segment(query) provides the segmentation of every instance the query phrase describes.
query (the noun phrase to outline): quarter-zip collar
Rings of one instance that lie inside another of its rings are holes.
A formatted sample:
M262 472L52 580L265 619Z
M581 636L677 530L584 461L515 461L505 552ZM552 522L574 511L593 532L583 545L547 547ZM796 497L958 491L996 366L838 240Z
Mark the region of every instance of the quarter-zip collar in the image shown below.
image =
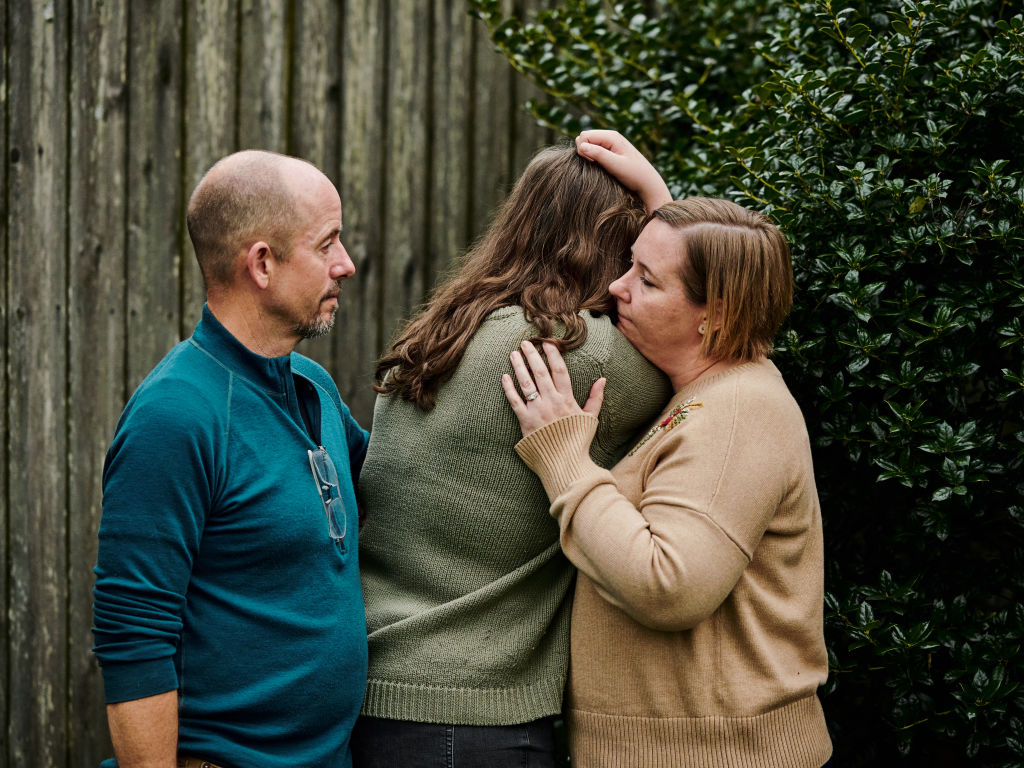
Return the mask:
M235 373L269 393L280 396L295 388L291 381L291 355L268 357L252 352L228 331L204 304L202 317L191 338L191 342Z

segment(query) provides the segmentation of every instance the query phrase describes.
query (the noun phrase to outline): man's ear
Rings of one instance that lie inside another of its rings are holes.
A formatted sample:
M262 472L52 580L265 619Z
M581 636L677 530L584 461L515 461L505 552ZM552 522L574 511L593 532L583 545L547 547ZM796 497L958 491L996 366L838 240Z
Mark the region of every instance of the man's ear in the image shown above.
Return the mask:
M257 241L250 246L245 255L246 271L252 281L261 289L267 289L275 265L273 251L267 243L262 241Z

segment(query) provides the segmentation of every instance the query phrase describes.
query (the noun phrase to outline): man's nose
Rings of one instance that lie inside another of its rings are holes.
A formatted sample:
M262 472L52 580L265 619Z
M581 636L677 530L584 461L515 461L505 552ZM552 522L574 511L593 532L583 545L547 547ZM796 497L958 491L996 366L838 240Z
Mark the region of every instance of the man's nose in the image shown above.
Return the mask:
M339 257L336 258L330 269L330 276L332 280L346 279L354 274L356 270L353 262L346 249L341 244Z

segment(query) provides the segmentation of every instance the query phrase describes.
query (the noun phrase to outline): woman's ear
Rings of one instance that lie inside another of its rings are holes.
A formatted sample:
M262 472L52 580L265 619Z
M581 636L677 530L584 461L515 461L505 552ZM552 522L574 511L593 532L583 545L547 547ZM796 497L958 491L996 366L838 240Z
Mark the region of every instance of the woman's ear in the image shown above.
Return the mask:
M275 265L273 251L267 243L262 241L252 244L246 253L246 270L251 280L261 289L267 289Z

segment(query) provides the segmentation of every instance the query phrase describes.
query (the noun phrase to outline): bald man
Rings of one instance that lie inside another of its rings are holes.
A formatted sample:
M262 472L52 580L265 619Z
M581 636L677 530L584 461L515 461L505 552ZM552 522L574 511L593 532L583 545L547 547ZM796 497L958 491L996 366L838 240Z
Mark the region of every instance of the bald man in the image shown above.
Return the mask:
M310 163L272 153L249 151L230 155L213 166L192 193L186 221L207 289L207 302L193 336L174 347L135 392L122 414L105 461L94 612L94 651L102 667L111 735L117 760L103 764L122 768L350 766L349 735L363 697L366 675L365 619L357 567L358 521L353 484L364 457L368 435L352 418L326 370L293 350L301 339L322 335L332 328L342 282L356 271L339 238L342 226L341 200L332 183Z

